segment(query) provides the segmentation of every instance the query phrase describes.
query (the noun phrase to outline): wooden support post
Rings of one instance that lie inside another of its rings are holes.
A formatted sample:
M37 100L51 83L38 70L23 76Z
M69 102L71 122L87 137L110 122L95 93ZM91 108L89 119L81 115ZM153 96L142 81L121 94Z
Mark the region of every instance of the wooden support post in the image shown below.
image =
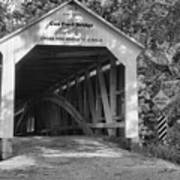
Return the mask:
M103 77L102 71L100 66L98 66L97 70L98 80L99 78L100 89L102 101L103 107L104 112L105 116L106 123L110 123L114 122L112 120L111 112L108 99L107 88L106 90L104 75ZM108 130L108 134L110 135L114 135L110 133L112 132L111 131Z
M111 64L110 75L110 85L109 83L110 89L110 102L111 112L112 120L115 121L114 118L116 115L116 92L117 86L116 88L117 82L117 77L116 66L116 62L113 60L111 60ZM113 131L112 129L112 134L116 135L116 129L114 129Z
M12 138L0 138L0 160L3 160L8 158L12 156L13 151L12 146Z
M76 88L76 84L74 85L75 86L71 86L70 94L70 98L71 102L78 111L79 106L78 99L78 93ZM71 125L69 126L75 127L76 126L76 122L72 119L72 117L70 117L71 119ZM75 129L72 129L71 132L73 134L75 134ZM75 84L76 82L75 80Z
M98 78L96 74L96 79L95 92L96 100L95 104L96 102L95 106L96 110L95 108L96 112L96 115L97 121L100 119L101 115L101 111L100 104L101 106L100 102L99 97L100 99L99 94L100 96L99 89Z
M66 126L66 123L64 119L64 115L65 113L63 109L61 109L61 126L64 127ZM65 90L62 90L62 96L65 97Z
M78 84L79 88L79 110L82 115L83 113L83 97L82 90L83 88L82 83L79 82Z
M116 73L117 75L116 69L116 65L114 61L111 61L110 77L110 102L111 110L112 118L116 116L116 88L117 90L116 86L117 82L117 78Z
M86 72L86 79L87 85L88 95L88 99L90 110L92 117L92 122L95 123L97 122L96 114L95 109L95 100L92 84L90 78L89 72Z
M15 68L13 48L13 42L10 43L12 43L1 49L2 50L3 62L2 80L2 84L1 89L2 87L1 96L1 100L0 109L1 107L0 114L0 153L1 159L5 159L11 156L12 154L12 144L11 139L13 138L14 134L14 99L15 93L14 95L15 89Z
M20 126L28 110L28 105L27 102L24 106L24 110L17 122L16 124L15 131L15 136L16 134L17 133Z
M96 102L95 106L96 110L95 108L96 113L97 123L99 122L101 118L102 106L100 99L101 97L100 98L99 86L97 72L96 70L96 80L95 84L96 82L95 87L95 93L96 99L94 100L96 100L95 104ZM95 134L98 134L96 135L100 134L101 136L101 130L100 129L96 129L95 132Z
M64 114L64 119L65 125L70 125L71 121L70 123L70 116L66 111ZM68 101L70 98L69 99L70 96L70 84L71 83L67 82L67 87L65 97Z
M45 105L47 104L40 102L38 103L40 104L35 104L33 105L34 109L35 123L35 133L39 133L39 132L42 128L46 128L46 121L44 119L44 113L43 113Z
M132 67L126 66L125 71L125 120L126 118L125 125L125 134L126 138L130 138L131 140L131 141L135 142L135 143L139 141L139 133L138 114L138 99L137 80L137 65L135 60L133 59L136 57L131 57L131 59L129 59L132 63Z
M87 98L88 98L87 95L88 94L87 91L87 84L85 79L83 86L84 84L83 91L83 101L84 111L84 115L87 120L89 120L89 110Z
M77 100L76 98L77 102L77 107L79 108L77 108L82 114L82 102L81 91L80 84L78 76L77 76L75 80L75 84L77 97L76 96Z
M74 97L72 97L72 87L70 85L70 81L68 84L69 91L68 94L68 101L75 107L73 100ZM68 114L67 113L68 117L68 126L73 126L72 117ZM69 133L71 133L70 131Z

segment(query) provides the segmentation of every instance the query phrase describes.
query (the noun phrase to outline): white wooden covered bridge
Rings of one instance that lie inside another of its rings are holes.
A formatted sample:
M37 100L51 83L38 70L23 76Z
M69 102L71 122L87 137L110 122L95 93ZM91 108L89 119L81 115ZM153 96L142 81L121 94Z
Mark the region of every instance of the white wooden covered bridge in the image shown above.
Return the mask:
M0 40L1 80L1 101L0 122L1 154L2 158L6 158L11 155L12 151L11 139L16 135L35 134L45 134L82 133L90 135L93 134L120 135L134 140L138 140L138 103L136 59L144 47L132 39L78 2L74 0L66 3L58 7L36 21L26 27L22 28Z

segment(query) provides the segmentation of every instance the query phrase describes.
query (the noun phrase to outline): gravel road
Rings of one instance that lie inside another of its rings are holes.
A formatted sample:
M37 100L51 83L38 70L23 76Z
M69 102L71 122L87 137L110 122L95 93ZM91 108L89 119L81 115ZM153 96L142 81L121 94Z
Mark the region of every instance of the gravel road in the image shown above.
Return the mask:
M146 157L120 149L114 144L105 142L100 138L93 138L81 136L46 137L36 136L38 137L14 138L14 152L15 156L5 161L0 161L0 180L180 180L180 167L165 161L157 159L153 159Z

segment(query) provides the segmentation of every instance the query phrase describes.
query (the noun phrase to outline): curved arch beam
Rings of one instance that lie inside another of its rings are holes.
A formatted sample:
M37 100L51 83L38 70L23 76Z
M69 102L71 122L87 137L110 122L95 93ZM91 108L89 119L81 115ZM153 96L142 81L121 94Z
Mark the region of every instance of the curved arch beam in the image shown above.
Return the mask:
M89 126L86 124L85 119L76 109L68 100L61 96L53 94L54 95L47 95L47 96L42 98L41 100L44 101L48 101L53 103L59 106L68 112L74 119L79 125L80 126L81 126L84 133L88 135L92 135L93 133Z

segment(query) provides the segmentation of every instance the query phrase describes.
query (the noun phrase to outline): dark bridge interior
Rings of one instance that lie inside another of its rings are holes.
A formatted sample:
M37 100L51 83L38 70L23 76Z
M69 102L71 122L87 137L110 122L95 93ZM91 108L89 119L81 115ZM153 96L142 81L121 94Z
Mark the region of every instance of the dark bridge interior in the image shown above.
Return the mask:
M107 48L103 47L58 46L48 46L38 45L33 48L20 62L16 64L16 89L15 97L16 101L15 108L15 133L20 134L24 134L28 132L37 133L57 134L70 133L82 133L82 129L64 109L59 107L58 104L54 104L51 102L46 102L39 100L36 102L37 99L48 93L55 93L63 97L74 106L74 107L86 120L86 124L91 124L92 128L101 128L101 132L105 130L102 128L109 128L110 125L105 125L108 115L104 108L108 108L107 111L111 112L111 105L107 106L107 100L110 104L111 95L116 98L115 102L114 122L123 122L124 118L123 108L124 90L124 73L125 69L123 64L115 65L117 60L111 52ZM112 127L117 129L123 126L122 124L111 125ZM113 86L115 95L112 95L110 86ZM112 66L114 70L114 83L112 78L113 72L111 72Z

